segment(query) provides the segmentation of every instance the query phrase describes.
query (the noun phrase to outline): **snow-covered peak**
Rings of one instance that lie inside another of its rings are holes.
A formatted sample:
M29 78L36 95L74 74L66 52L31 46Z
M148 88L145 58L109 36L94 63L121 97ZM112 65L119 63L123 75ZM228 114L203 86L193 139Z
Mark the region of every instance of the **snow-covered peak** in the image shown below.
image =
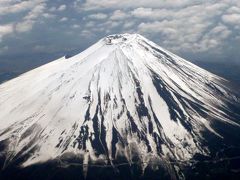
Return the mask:
M225 135L212 124L216 122L233 128L240 126L237 120L238 114L227 107L239 105L239 99L226 86L223 79L208 72L190 63L137 34L121 34L108 36L81 53L68 59L62 58L33 70L0 86L0 140L4 145L0 144L6 154L6 165L13 161L21 159L21 165L26 166L59 158L67 154L67 158L77 156L79 161L89 164L100 163L113 165L119 159L124 159L130 166L135 159L145 163L140 164L143 170L152 162L158 161L163 162L173 158L179 160L190 160L197 154L208 155L208 148L202 145L206 140L202 132L207 132L215 137L222 139Z
M136 39L142 36L138 34L113 34L115 35L110 35L104 38L104 42L105 40L106 44L110 45L113 44L118 44L129 43L135 40L138 40Z

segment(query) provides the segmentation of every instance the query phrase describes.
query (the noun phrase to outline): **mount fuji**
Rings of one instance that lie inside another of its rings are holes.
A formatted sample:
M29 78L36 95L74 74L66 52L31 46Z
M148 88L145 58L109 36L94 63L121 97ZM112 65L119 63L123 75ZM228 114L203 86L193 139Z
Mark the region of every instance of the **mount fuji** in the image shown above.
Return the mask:
M239 177L240 167L236 158L240 156L240 97L239 88L226 80L203 69L177 56L138 34L119 34L105 37L89 48L81 53L72 57L63 57L26 73L14 79L0 85L0 177L7 179L21 178L30 179L77 179L81 178L92 179L109 179L115 177L115 179L160 179L184 179L214 177ZM227 161L228 167L219 173L219 167Z

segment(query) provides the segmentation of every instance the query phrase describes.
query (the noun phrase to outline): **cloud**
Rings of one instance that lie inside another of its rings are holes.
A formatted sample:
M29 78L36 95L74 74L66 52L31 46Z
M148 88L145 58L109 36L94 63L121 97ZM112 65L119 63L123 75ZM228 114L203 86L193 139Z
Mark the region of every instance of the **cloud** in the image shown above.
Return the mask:
M12 33L14 31L14 27L13 24L3 24L5 25L0 25L0 41L1 43L1 39L5 36Z
M29 12L23 19L26 20L32 20L36 19L41 15L42 15L46 7L46 4L42 3L44 4L40 4L36 6L31 10Z
M78 24L74 24L73 23L72 28L76 29L82 27Z
M234 25L239 25L240 19L240 14L233 13L235 14L231 14L223 15L222 18L223 22L226 23Z
M63 4L59 6L57 10L59 11L63 11L66 10L67 6L64 4Z
M90 19L92 19L99 20L105 19L109 16L106 14L102 13L98 13L96 14L92 14L87 17Z
M44 2L46 2L46 0L36 0L26 1L10 0L1 0L0 3L0 15L4 15L13 13L17 13L29 10L35 7L35 6Z
M125 22L123 27L126 29L131 28L135 25L135 22L133 21L127 21L129 22Z
M26 32L31 30L35 22L36 21L31 20L27 20L16 24L15 28L16 32L21 33Z
M221 50L221 44L223 44L225 39L229 37L230 36L232 32L225 26L221 24L217 25L219 26L216 26L210 30L210 31L205 34L199 42L197 46L199 49L199 51L206 51L213 48L216 48Z
M234 6L230 7L227 11L227 13L233 14L234 13L240 13L240 8L236 6Z
M5 35L13 32L13 25L11 24L7 24L3 25L0 25L0 33L1 35Z
M236 0L232 0L230 4L227 0L221 0L216 2L210 1L173 0L167 0L163 2L156 0L134 0L130 1L110 0L101 0L97 1L93 0L80 1L80 0L75 2L75 7L79 13L84 13L91 17L94 22L84 22L85 26L84 27L93 32L100 33L105 32L106 34L132 32L137 32L159 43L166 48L175 52L189 52L193 53L206 52L219 52L225 48L227 43L231 41L232 36L240 33L228 26L233 26L238 27L235 23L239 22L237 14L240 14L240 3ZM97 16L94 14L90 14L93 12L100 12L108 15L108 17L104 16L104 21L97 21Z
M56 15L48 13L43 13L42 16L48 19L53 18L57 17L56 16Z
M95 28L95 22L93 21L88 21L85 25L86 28Z
M15 28L16 32L20 33L30 31L33 27L33 26L36 22L36 21L39 17L43 15L46 8L46 4L45 3L41 3L37 5L32 9L31 9L25 17L23 17L23 21L22 21L18 23L17 22Z
M2 44L6 42L7 38L11 39L24 37L23 42L33 43L31 39L36 37L36 40L43 41L42 39L38 39L40 33L50 37L43 40L47 44L56 43L55 48L59 47L59 51L63 51L62 46L68 46L71 48L87 46L96 41L100 38L109 34L122 33L139 33L154 41L170 51L181 54L195 54L220 53L224 54L228 51L229 47L236 48L234 53L232 49L232 54L237 54L238 52L240 32L240 2L236 0L205 1L191 0L166 0L162 1L156 0L133 0L129 1L125 0L83 0L65 1L33 0L29 1L15 0L0 0L0 39L2 39ZM58 22L67 22L67 26ZM9 47L11 50L11 44L3 44ZM84 39L79 42L79 38ZM21 51L26 51L23 47ZM21 47L17 48L20 52ZM24 33L23 37L21 33Z
M138 26L138 32L147 36L155 40L158 36L158 42L163 46L171 50L179 52L196 52L219 51L225 46L226 40L230 39L233 30L225 25L221 24L221 19L226 23L236 23L238 18L237 16L233 16L233 14L230 16L225 14L226 10L237 11L239 8L230 8L230 4L222 2L216 3L211 3L206 1L201 3L191 4L185 7L174 9L176 8L138 8L131 10L131 15L138 19L142 21Z
M183 6L191 4L192 1L188 0L166 0L163 2L158 1L160 0L133 0L129 1L115 0L110 0L112 1L106 0L97 0L99 1L93 0L86 0L85 4L80 1L75 3L75 6L79 8L87 10L106 9L116 9L123 8L150 7L183 7Z
M58 21L63 22L64 22L68 20L68 18L67 17L63 17Z
M35 0L29 1L9 0L4 0L0 1L0 15L5 16L3 15L22 13L20 12L25 12L23 17L21 17L23 15L17 16L18 20L20 18L20 20L13 21L6 25L0 25L0 38L7 34L11 34L15 32L21 33L22 32L26 32L32 29L33 26L36 22L39 17L42 16L46 18L50 17L52 15L48 14L44 13L44 12L46 8L46 4L47 0Z
M2 54L8 51L9 47L7 46L2 46L4 47L0 47L0 54Z
M143 7L135 9L130 13L135 17L137 18L154 19L163 19L168 17L172 15L170 13L169 10L163 9L159 9L145 8L141 8Z
M113 20L122 20L128 17L128 16L125 12L120 10L115 10L117 11L114 11L110 19Z
M139 26L139 31L145 33L154 34L158 34L160 38L160 43L165 47L171 50L177 51L177 52L181 51L188 52L202 52L207 51L211 49L221 47L221 43L224 43L224 41L232 32L224 26L217 26L212 29L208 30L211 24L190 24L182 22L182 26L180 26L180 22L175 20L168 21L164 21L160 22L157 21L152 23L141 23Z

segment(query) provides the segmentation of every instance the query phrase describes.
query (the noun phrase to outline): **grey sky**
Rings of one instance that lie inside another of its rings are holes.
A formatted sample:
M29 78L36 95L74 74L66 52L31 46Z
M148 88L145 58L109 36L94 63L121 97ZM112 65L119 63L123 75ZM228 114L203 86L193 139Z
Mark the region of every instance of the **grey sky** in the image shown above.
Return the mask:
M238 62L240 42L240 0L215 0L210 1L196 0L112 0L71 0L67 1L59 0L0 0L0 62L8 63L8 61L19 63L24 62L26 59L33 62L43 58L51 60L57 57L73 51L82 51L93 43L106 35L118 33L139 33L157 43L163 47L181 56L190 60Z

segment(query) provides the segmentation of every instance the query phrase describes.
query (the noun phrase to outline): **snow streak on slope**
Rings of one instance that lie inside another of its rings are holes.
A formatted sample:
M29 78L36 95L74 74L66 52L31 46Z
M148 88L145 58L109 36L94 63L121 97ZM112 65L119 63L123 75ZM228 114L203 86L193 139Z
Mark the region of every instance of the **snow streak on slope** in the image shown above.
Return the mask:
M141 36L136 34L111 35L101 40L85 51L68 59L62 58L33 70L0 86L0 141L5 142L6 165L11 162L27 155L22 162L23 167L57 158L67 154L77 156L85 163L95 163L99 162L114 165L114 161L123 157L130 165L135 158L143 162L156 160L163 161L170 159L189 160L197 153L206 155L210 152L207 147L201 145L204 140L203 133L207 131L219 138L225 138L212 125L216 121L235 127L239 127L238 114L234 114L228 104L239 104L239 97L235 95L225 86L225 80L202 69L165 50Z

